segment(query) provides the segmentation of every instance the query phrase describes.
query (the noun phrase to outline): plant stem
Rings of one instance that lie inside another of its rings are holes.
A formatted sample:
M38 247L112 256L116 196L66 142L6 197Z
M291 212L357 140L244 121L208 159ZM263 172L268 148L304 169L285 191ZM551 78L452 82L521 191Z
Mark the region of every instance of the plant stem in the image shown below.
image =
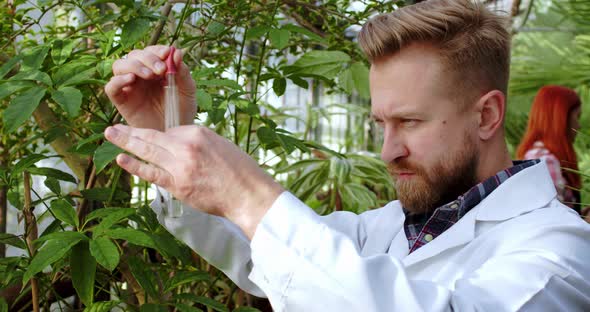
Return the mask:
M243 32L242 38L239 55L236 72L236 82L240 83L239 82L239 79L240 75L243 56L244 49L245 47L246 37L248 30L248 29L247 25L244 29L244 34ZM239 146L238 119L238 110L236 106L234 109L234 143ZM248 16L247 20L250 20L250 10ZM236 27L236 32L238 31L239 27ZM251 4L251 2L248 3Z
M170 42L170 45L173 45L174 43L178 38L183 25L188 15L187 13L189 8L190 8L190 4L191 0L187 0L181 14L181 18L179 20L172 39Z
M245 47L246 35L249 27L245 27L240 50L237 67L236 74L236 81L239 81L240 74L243 56L243 52ZM238 110L236 106L234 109L234 142L237 146L239 144L238 123Z
M88 205L89 201L85 198L83 198L78 211L78 215L79 223L82 224L84 223L84 220L88 212ZM85 190L92 188L94 186L96 179L96 168L93 163L92 160L90 164L92 167L92 169L90 174L86 185Z
M169 17L171 10L172 6L172 2L167 2L162 8L161 15L162 13L162 18L158 23L152 34L148 43L148 46L155 45L158 41L161 36L162 31Z
M34 243L38 236L38 230L35 217L32 211L31 202L31 181L29 172L25 171L23 174L24 186L24 204L23 211L25 222L25 228L26 242L32 259L36 255ZM39 286L36 277L31 277L31 290L33 309L34 312L40 312L39 301Z
M262 45L262 49L258 65L256 77L252 95L253 101L253 105L256 105L258 100L258 87L260 83L260 77L266 51L266 46L269 36L267 32L263 41ZM249 118L249 122L247 134L246 151L247 155L249 153L250 143L251 134L252 130L253 117L251 115ZM274 7L271 23L274 22L277 11L281 1L276 1L275 8Z

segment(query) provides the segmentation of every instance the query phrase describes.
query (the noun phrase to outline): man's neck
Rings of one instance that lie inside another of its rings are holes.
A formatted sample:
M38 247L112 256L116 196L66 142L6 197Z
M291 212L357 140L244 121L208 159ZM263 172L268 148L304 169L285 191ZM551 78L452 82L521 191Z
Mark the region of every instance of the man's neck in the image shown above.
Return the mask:
M511 157L507 147L505 143L502 142L496 146L492 146L488 149L481 151L480 156L477 177L479 183L490 177L493 176L502 170L512 167L513 165Z

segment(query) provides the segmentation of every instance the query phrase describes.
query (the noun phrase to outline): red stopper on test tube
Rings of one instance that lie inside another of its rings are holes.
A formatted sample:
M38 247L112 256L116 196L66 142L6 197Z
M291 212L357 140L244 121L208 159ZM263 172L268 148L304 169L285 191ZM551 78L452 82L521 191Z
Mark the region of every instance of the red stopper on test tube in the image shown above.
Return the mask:
M167 68L166 74L176 74L176 67L174 61L174 55L176 50L175 47L171 46L170 48L170 52L166 60L166 64Z

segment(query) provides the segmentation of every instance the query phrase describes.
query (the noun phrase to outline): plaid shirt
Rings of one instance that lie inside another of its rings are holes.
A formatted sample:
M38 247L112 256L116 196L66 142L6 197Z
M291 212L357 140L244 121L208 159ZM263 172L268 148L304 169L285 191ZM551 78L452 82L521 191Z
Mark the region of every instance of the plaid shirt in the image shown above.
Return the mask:
M524 169L540 162L540 160L528 160L526 161L514 161L514 166L501 171L495 175L478 184L457 199L436 209L432 213L426 214L411 214L404 209L406 217L404 227L409 244L410 253L423 246L434 239L460 220L466 214L474 207L480 203L484 198L495 190L502 183L515 174Z

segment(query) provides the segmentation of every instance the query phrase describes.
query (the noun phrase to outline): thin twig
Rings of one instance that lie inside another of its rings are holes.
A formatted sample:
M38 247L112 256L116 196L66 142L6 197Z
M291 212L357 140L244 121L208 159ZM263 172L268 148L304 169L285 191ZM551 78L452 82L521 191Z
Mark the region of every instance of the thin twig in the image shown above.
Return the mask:
M162 18L158 23L148 43L149 46L154 45L158 42L160 37L161 37L162 31L169 17L171 11L172 5L170 1L163 6L161 13L162 14Z

